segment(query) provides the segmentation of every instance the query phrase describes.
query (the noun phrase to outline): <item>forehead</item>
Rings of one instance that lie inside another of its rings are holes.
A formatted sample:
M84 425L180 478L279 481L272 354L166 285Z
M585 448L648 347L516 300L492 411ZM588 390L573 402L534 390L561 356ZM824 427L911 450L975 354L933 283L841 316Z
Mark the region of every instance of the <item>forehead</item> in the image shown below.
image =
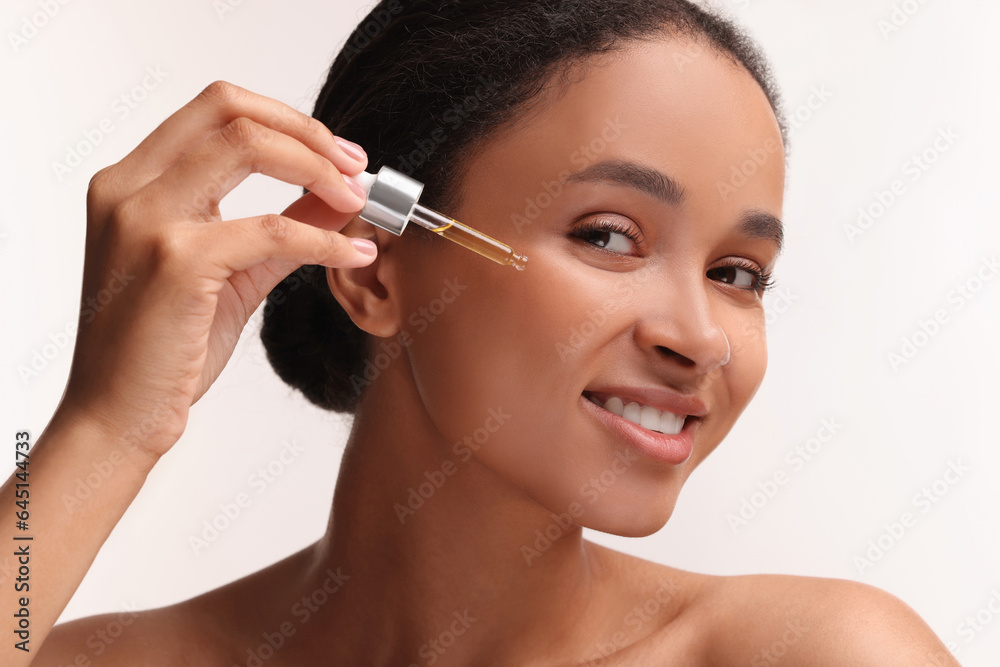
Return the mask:
M575 68L564 83L555 79L518 123L499 133L483 150L487 162L502 156L521 164L520 176L526 188L537 187L538 175L579 171L601 160L624 159L639 162L675 176L692 196L692 205L703 204L766 208L778 215L784 188L784 153L779 126L765 94L747 70L706 43L683 36L664 35L640 41L632 41L615 51L590 58ZM752 172L752 178L737 178L739 196L722 196L719 184L728 184L736 173Z

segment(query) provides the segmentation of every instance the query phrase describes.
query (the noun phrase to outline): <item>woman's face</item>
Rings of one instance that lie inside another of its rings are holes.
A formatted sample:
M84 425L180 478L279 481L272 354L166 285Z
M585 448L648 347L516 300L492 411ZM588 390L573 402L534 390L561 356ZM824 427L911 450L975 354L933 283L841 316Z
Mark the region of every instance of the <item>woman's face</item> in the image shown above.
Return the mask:
M462 183L462 208L445 212L512 246L529 257L525 272L501 266L447 241L403 238L397 303L399 324L413 339L407 348L416 391L443 444L442 458L453 457L453 443L465 440L476 459L552 513L570 512L581 525L620 535L641 536L657 531L669 518L684 480L727 434L758 388L767 365L759 275L770 271L779 251L785 158L778 125L764 93L747 71L705 46L681 38L637 43L598 62L556 92L549 91L534 112L478 149ZM587 401L593 391L602 404L612 395L699 415L686 418L681 436L665 437L641 426L623 426L621 418ZM658 459L636 443L657 441L663 453Z

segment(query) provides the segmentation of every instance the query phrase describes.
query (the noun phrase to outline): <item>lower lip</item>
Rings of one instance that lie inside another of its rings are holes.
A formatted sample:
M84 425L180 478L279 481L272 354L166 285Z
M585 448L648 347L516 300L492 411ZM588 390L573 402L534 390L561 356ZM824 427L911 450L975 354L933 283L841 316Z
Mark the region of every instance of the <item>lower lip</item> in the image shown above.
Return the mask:
M664 434L652 431L636 424L601 407L582 395L579 399L587 406L583 408L592 414L614 433L627 441L640 452L650 458L673 465L683 464L692 455L694 433L701 419L687 417L680 433L675 435Z

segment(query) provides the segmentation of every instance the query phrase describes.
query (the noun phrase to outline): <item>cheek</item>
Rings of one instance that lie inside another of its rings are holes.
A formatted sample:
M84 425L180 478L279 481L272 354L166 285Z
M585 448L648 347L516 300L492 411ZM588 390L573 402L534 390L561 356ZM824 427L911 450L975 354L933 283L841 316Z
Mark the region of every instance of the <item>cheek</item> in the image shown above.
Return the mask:
M728 367L730 398L734 408L733 421L740 414L760 386L766 370L768 356L766 343L765 320L763 311L756 310L741 318L736 326L728 327L731 345L731 362Z
M467 458L471 450L479 461L536 497L555 493L552 485L580 460L580 442L569 434L565 417L577 415L579 395L589 378L579 364L578 341L574 337L589 320L588 312L597 311L615 295L610 282L583 287L568 266L548 261L538 252L522 274L507 267L481 266L479 257L454 277L421 281L433 287L408 302L401 317L412 338L408 353L415 384L424 408L449 447L460 441L473 447L458 446ZM450 303L442 304L441 294L449 279L459 292ZM498 425L497 414L504 414L503 423Z

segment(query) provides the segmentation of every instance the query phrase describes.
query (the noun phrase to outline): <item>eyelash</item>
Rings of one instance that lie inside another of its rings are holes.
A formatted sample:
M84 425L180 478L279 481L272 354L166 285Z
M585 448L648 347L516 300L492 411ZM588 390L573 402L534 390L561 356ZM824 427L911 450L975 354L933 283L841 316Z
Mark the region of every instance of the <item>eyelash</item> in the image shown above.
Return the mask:
M574 234L586 241L583 234L598 232L610 232L620 234L628 238L641 249L643 246L643 241L640 235L631 227L619 221L605 220L598 219L585 222L576 229ZM600 246L596 246L596 244L591 244L600 249L618 255L622 254L606 250Z
M632 241L637 246L642 250L643 242L640 234L629 226L618 221L604 220L597 219L585 222L574 231L574 235L603 251L618 255L620 254L589 242L584 236L589 233L600 232L609 232L621 234ZM741 258L737 258L727 264L715 268L726 268L733 267L745 270L753 276L753 285L749 287L737 287L736 289L757 292L761 294L772 289L775 284L772 272L759 268L755 263Z
M730 263L714 268L726 268L733 267L742 269L753 275L753 285L749 287L736 287L740 289L747 291L754 291L762 294L772 289L775 283L772 272L761 269L754 263L741 258L733 259Z

